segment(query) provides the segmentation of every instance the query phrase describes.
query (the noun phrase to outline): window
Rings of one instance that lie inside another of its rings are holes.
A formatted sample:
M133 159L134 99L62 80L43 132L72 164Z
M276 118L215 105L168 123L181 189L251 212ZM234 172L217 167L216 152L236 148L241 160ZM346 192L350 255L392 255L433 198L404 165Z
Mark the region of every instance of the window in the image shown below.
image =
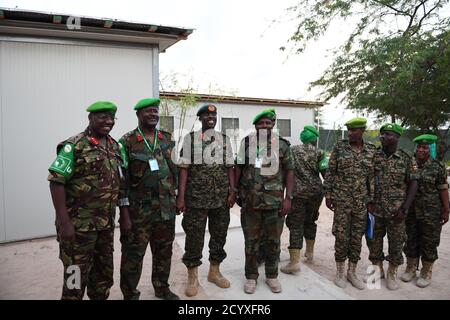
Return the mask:
M160 129L168 132L173 133L174 129L174 117L172 116L160 116Z
M222 133L226 134L227 130L234 129L234 130L238 130L239 128L239 118L222 118L222 124L221 129L222 127Z
M289 119L277 119L277 126L279 133L280 136L283 137L291 137L291 120Z

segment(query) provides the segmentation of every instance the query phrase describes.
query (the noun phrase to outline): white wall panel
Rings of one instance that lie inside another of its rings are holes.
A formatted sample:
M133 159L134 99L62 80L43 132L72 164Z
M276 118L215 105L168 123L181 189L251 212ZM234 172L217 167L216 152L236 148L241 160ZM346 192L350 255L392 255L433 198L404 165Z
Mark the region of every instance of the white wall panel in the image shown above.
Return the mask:
M111 100L119 106L118 121L111 135L117 138L136 125L136 118L132 108L138 99L152 95L153 82L152 65L152 49L70 45L1 41L0 75L1 79L1 146L3 166L3 178L0 170L0 177L4 185L2 213L5 217L4 225L0 223L0 241L8 241L54 234L54 212L46 178L48 173L47 168L54 158L57 143L84 130L88 123L85 110L88 105L97 100ZM6 236L1 239L2 227Z

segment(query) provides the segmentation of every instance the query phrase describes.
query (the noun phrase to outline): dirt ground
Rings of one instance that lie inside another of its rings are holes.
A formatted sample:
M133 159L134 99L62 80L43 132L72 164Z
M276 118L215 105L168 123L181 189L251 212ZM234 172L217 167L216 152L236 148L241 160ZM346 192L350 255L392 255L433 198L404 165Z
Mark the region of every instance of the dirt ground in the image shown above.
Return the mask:
M431 300L450 299L450 223L447 223L443 228L441 235L441 241L438 250L439 259L434 263L432 282L429 287L423 289L416 286L414 280L409 283L405 283L399 280L400 288L394 292L387 289L385 279L381 280L381 289L370 289L360 290L353 288L349 282L344 290L349 295L357 299L384 299L388 300L401 299ZM334 247L334 237L331 232L333 217L333 212L328 209L323 202L320 211L314 256L314 261L311 263L304 263L309 267L322 276L333 282L335 276ZM357 272L361 279L366 275L365 271L371 263L368 259L369 254L365 239L363 239L361 258L358 264ZM282 250L288 251L287 247L289 236L289 232L286 227L283 233ZM405 264L399 268L399 274L404 271L406 264L405 258ZM387 256L387 242L385 238L384 251ZM387 270L388 262L384 261L384 269Z
M0 245L0 299L59 299L61 293L62 273L62 265L58 258L58 244L54 238L47 238ZM387 289L383 279L380 289L367 289L360 291L348 284L344 291L348 296L358 299L408 299L450 299L450 223L443 228L439 253L439 259L435 264L432 283L428 288L422 289L417 287L414 282L406 283L400 282L400 289L394 292ZM318 222L318 232L313 263L305 264L319 275L330 281L327 285L332 286L335 274L334 249L334 238L331 233L332 219L332 213L323 204ZM178 293L183 292L186 278L186 268L180 261L183 251L182 244L184 240L184 234L178 234L174 246L171 276L169 280L172 284L173 290ZM119 286L120 245L118 240L119 234L117 229L115 233L114 276L114 285L111 291L110 299L122 299ZM363 240L362 259L358 266L358 273L362 278L369 263L367 246ZM155 299L150 281L141 281L139 288L142 292L141 299ZM285 227L282 237L282 245L281 264L285 264L288 257L288 247L289 230ZM198 299L218 299L220 295L207 295L214 289L214 285L209 286L204 278L202 285L206 290L199 293ZM143 275L149 275L151 271L151 254L148 250L144 260ZM207 271L207 262L200 267L199 273L206 275ZM239 215L239 208L233 208L232 215ZM233 249L243 253L243 247L238 248L233 244ZM301 281L302 275L292 279ZM238 263L244 260L238 256ZM306 267L304 275L308 274ZM400 272L404 269L402 265ZM239 274L244 271L239 270Z

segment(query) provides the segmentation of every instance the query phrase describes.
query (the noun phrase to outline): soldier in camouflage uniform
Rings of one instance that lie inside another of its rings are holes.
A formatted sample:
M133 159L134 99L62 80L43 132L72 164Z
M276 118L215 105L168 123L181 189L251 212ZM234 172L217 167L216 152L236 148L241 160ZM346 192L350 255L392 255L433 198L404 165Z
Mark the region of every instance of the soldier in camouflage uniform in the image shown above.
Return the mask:
M149 242L152 252L152 282L156 297L164 299L180 299L170 291L168 280L171 266L172 246L175 235L175 193L178 171L176 166L172 161L171 155L174 144L170 133L158 130L156 126L159 120L159 106L160 100L156 98L140 100L134 108L138 118L138 127L124 135L119 141L121 146L127 174L127 182L126 187L121 193L121 205L128 206L132 229L128 234L121 234L122 253L120 286L125 299L139 299L140 292L136 289L141 276L144 255Z
M402 248L406 239L405 226L405 220L412 202L417 191L417 183L416 178L417 166L415 160L407 153L398 147L398 141L404 129L398 124L387 123L380 128L380 138L382 146L377 149L374 159L375 209L372 213L375 218L373 237L372 239L366 237L370 253L369 258L373 265L377 267L379 272L380 278L384 278L383 262L385 258L383 251L383 245L384 237L387 233L388 241L388 250L389 254L385 259L390 262L387 274L387 288L391 290L395 290L399 287L396 279L398 266L403 264ZM375 279L378 278L378 272Z
M290 231L289 248L290 260L288 264L280 268L283 273L294 274L300 271L300 252L303 246L303 236L306 240L306 257L311 262L313 258L313 250L317 228L316 221L319 215L319 210L323 197L322 182L319 175L321 172L324 177L328 164L327 159L323 151L315 147L319 134L315 127L307 125L301 133L300 138L303 144L292 147L292 151L295 169L294 171L295 179L294 198L292 202L292 210L286 218L286 224Z
M203 106L198 110L197 114L202 124L201 130L189 134L185 137L180 159L179 192L177 199L177 212L183 212L182 226L186 234L185 247L183 262L186 266L188 271L188 281L185 293L190 297L198 294L198 267L201 263L206 223L208 219L208 227L211 238L209 242L210 254L209 258L210 266L207 279L221 288L228 288L231 284L220 272L219 268L220 264L226 257L226 253L224 249L230 218L230 209L234 204L236 199L234 175L234 159L230 140L226 135L214 130L217 120L217 109L214 105L208 104Z
M426 134L416 137L413 141L418 144L416 150L416 158L418 165L418 191L410 212L406 219L406 226L407 240L404 249L405 254L407 258L407 266L405 272L401 275L401 280L408 282L412 280L416 275L416 270L421 258L422 266L420 272L420 276L417 282L417 286L423 288L428 286L431 282L433 264L438 258L437 248L440 242L440 235L443 225L449 221L449 201L447 175L444 165L430 156L430 150L429 145L437 141L437 136Z
M345 260L349 259L347 278L353 286L359 289L364 289L364 285L356 276L357 263L360 257L362 238L366 228L367 216L367 210L373 212L373 157L376 150L375 145L364 141L362 136L366 126L366 119L360 118L355 118L346 123L349 139L337 142L333 149L329 162L329 166L324 181L324 189L327 207L334 212L334 216L332 232L335 237L335 258L337 269L335 284L343 289L346 285L344 276Z
M236 179L238 186L239 205L241 206L241 222L245 239L245 275L247 279L243 290L248 294L255 293L258 275L258 266L257 259L261 237L264 231L266 238L266 251L265 264L266 282L274 293L281 292L281 285L277 279L280 248L280 239L284 222L284 216L289 212L291 205L294 180L292 154L289 142L272 132L275 114L266 110L257 115L253 122L257 131L247 136L242 140L238 156L236 170ZM282 198L286 188L286 199Z
M114 118L117 108L112 102L96 102L87 108L89 115L89 125L85 131L58 144L56 160L50 165L48 178L53 202L56 213L56 221L57 239L60 249L60 257L64 267L64 281L62 295L63 300L82 300L87 286L87 294L90 299L107 299L113 284L113 246L114 218L119 195L120 179L119 171L121 162L118 143L108 135L114 125Z

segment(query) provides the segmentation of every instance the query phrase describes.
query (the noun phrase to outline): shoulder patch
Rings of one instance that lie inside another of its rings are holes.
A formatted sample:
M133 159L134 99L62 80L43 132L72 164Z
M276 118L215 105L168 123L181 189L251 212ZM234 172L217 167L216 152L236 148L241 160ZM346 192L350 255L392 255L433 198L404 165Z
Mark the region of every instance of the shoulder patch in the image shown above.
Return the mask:
M70 143L66 143L60 150L55 160L53 161L48 170L53 171L62 175L63 175L66 180L70 179L73 174L74 166L74 145Z

